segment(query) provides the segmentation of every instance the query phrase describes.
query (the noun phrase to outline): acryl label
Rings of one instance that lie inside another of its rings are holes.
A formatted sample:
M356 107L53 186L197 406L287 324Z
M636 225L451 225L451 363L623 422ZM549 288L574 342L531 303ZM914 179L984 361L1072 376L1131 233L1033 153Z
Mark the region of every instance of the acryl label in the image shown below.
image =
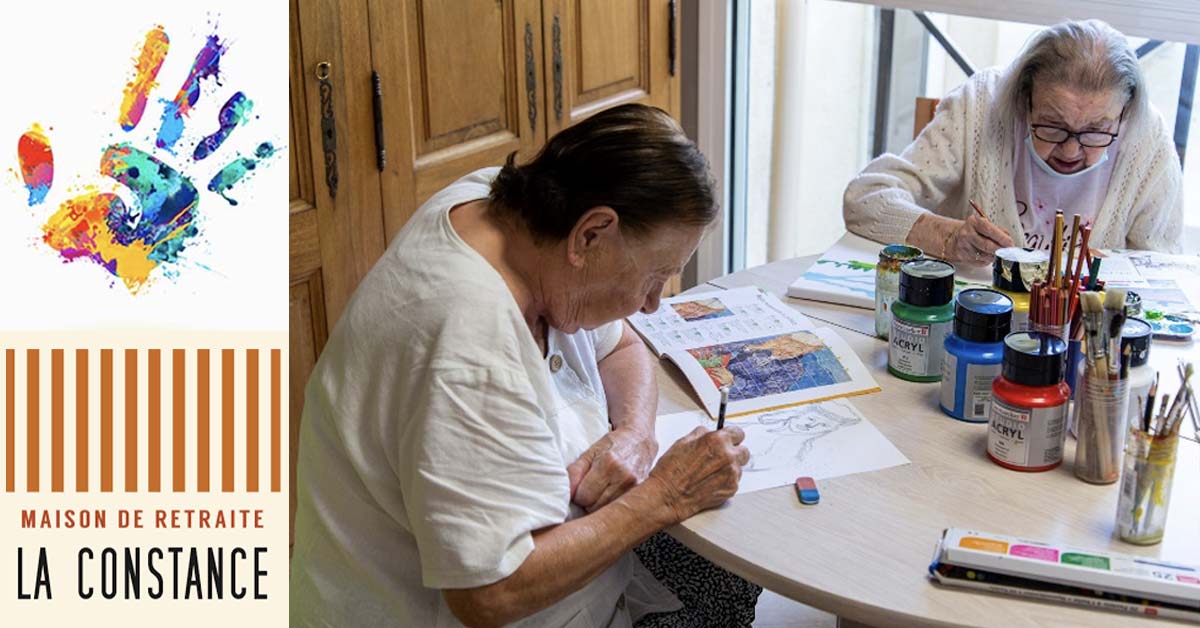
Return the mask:
M1024 470L1043 470L1061 463L1067 405L1063 404L1051 407L1033 408L1015 406L993 397L989 419L988 455L1003 465Z
M893 369L910 375L922 377L940 375L944 350L944 341L950 325L946 323L924 324L912 324L893 319L889 347L889 363Z

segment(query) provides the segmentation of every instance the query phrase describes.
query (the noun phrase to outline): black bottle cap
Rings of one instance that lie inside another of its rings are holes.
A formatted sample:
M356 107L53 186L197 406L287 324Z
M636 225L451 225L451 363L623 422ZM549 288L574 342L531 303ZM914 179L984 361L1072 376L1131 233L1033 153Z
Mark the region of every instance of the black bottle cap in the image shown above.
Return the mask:
M928 259L905 262L901 267L898 290L898 299L910 305L922 307L947 305L954 295L954 266L944 261Z
M955 335L969 342L992 343L1000 342L1010 331L1013 302L1011 298L997 291L985 289L969 289L961 292L956 296L954 331Z
M1004 378L1021 385L1032 386L1048 386L1057 384L1063 381L1067 345L1059 336L1040 332L1030 332L1022 331L1009 333L1004 340L1004 349L1002 361L1002 374Z
M1131 356L1130 367L1142 366L1147 363L1151 344L1152 330L1151 325L1142 319L1134 318L1127 318L1122 328L1121 344L1123 353L1126 346L1131 346Z

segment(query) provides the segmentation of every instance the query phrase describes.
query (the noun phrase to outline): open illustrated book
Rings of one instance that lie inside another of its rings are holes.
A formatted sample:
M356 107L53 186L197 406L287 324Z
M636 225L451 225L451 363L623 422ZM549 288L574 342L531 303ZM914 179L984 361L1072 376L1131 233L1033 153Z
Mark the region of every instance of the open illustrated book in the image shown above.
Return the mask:
M658 356L675 362L699 396L705 409L659 416L655 425L660 454L699 425L714 429L719 403L719 385L730 385L726 424L743 428L752 458L744 470L738 493L791 484L800 475L824 478L885 468L909 462L845 397L881 390L857 356L831 328L815 328L809 319L767 292L751 287L664 299L657 313L632 315L629 320Z
M637 313L628 319L657 355L673 361L687 378L710 416L717 417L721 385L730 385L727 416L838 397L875 392L880 389L860 360L831 328L815 328L809 319L760 289L749 287L663 299L660 309L652 314Z

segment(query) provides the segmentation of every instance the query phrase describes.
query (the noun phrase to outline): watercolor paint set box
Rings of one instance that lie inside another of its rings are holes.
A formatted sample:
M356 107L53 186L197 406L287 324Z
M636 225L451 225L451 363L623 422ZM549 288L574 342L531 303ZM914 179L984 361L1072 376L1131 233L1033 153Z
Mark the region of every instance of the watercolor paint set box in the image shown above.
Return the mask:
M965 529L951 528L944 531L929 569L931 576L942 585L994 592L1149 616L1157 616L1200 623L1200 566L1185 565L1166 561L1058 545Z

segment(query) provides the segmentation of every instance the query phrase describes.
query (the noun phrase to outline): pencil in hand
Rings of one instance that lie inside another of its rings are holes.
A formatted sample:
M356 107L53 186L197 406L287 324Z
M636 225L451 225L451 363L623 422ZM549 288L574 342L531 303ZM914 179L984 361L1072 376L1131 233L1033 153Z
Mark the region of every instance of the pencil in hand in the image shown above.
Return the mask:
M720 403L719 408L717 430L722 429L725 420L729 389L729 385L724 385L720 387Z

